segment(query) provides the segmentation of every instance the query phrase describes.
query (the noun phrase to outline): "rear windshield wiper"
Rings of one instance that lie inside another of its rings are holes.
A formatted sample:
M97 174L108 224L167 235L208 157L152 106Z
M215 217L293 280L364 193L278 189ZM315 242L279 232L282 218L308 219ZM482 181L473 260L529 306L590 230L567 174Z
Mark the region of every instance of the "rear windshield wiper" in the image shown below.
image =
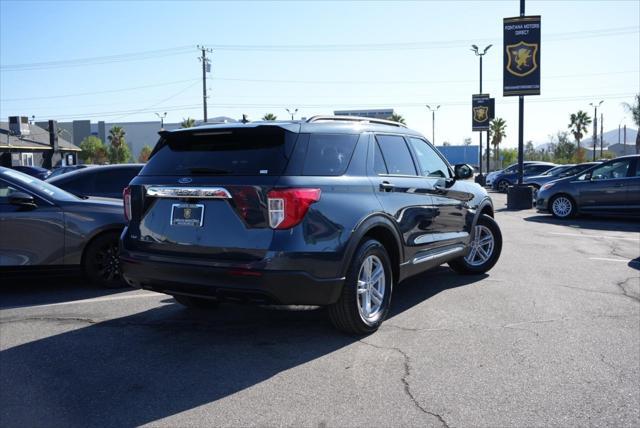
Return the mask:
M233 172L228 170L222 169L203 167L194 167L190 168L187 168L188 171L193 174L202 174L206 175L208 174L217 175L221 175L230 174Z

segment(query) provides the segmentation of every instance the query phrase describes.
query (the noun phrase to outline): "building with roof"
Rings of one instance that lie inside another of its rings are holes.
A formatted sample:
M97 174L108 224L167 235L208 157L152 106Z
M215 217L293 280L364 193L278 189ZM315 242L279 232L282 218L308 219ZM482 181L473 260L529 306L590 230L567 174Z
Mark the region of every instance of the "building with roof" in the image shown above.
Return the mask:
M77 156L81 152L80 148L60 136L60 131L55 120L49 120L44 127L29 122L28 117L24 116L10 116L8 122L0 122L0 165L5 167L16 166L39 166L49 169L59 164L76 164L78 160Z
M334 114L340 116L350 116L365 117L379 119L387 119L394 114L394 109L369 109L367 110L338 110L334 111Z

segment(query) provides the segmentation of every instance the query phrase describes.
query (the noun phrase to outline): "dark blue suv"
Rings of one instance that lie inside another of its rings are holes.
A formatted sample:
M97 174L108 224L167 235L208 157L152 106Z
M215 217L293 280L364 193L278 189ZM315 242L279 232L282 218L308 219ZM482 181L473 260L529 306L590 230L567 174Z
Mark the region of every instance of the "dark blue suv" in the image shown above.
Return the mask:
M509 186L515 185L517 182L517 165L513 170L510 168L501 172L492 179L492 188L501 192L506 192ZM557 166L556 164L544 162L528 162L523 167L523 177L537 176Z
M348 333L365 334L375 331L388 313L394 287L403 279L444 263L463 274L483 274L497 262L502 246L501 232L493 217L493 204L484 189L466 179L472 176L472 167L462 164L452 168L436 149L418 133L394 122L352 117L321 116L302 121L213 125L162 133L147 165L124 191L125 213L130 222L121 237L121 257L123 276L130 285L171 295L188 307L209 308L224 300L300 305L325 305L335 326Z

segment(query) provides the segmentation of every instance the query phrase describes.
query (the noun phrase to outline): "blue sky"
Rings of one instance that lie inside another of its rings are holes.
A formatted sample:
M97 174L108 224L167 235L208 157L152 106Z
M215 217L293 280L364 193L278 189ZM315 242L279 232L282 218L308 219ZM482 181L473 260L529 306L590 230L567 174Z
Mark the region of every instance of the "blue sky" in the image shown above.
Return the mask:
M196 44L214 47L210 80L209 116L225 115L238 118L244 113L256 120L269 111L285 119L285 108L299 108L299 116L331 113L335 108L393 108L406 118L408 125L431 137L431 116L424 104L442 104L436 118L436 143L446 140L458 145L468 136L477 142L477 134L471 132L470 107L472 93L478 92L478 60L469 49L469 44L495 44L485 58L483 91L496 96L496 113L508 122L506 146L517 145L517 97L502 98L502 18L518 15L519 1L342 2L58 2L0 1L0 118L18 114L32 116L37 119L131 121L157 120L154 112L167 112L167 122L176 122L187 116L202 118L201 72ZM589 102L604 99L605 130L632 123L620 102L631 102L634 94L640 92L640 1L527 1L527 14L542 14L542 95L525 98L525 140L546 142L547 136L567 127L569 114L582 108L592 114ZM72 60L100 57L77 65Z

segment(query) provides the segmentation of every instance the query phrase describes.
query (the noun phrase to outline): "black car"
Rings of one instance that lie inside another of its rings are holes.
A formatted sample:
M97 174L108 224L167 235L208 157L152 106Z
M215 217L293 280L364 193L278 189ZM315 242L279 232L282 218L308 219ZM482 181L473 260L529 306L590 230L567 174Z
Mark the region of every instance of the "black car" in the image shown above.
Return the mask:
M126 285L121 279L117 254L119 236L125 224L122 201L81 199L48 183L14 170L0 167L0 273L42 270L67 272L81 269L94 283L111 288Z
M46 179L51 179L57 176L81 169L89 167L91 165L83 164L79 164L77 165L69 165L56 167L52 170L50 175Z
M144 165L142 164L114 164L116 165L93 166L56 176L46 181L69 192L81 197L91 196L96 197L117 198L122 199L122 193L124 189L130 182L140 171Z
M323 116L299 122L255 122L247 124L226 124L163 132L146 166L125 191L124 202L129 223L121 239L121 260L124 279L133 286L173 295L178 302L191 307L211 307L221 300L241 300L281 304L326 305L333 325L349 333L363 334L375 331L388 313L394 286L404 279L444 263L463 274L486 273L498 260L502 243L500 230L493 218L493 203L483 188L465 179L472 176L471 166L461 164L452 169L445 159L423 136L395 122L358 118Z
M42 167L30 166L11 166L11 170L12 169L42 180L48 178L51 173L48 169Z
M617 158L594 166L579 175L553 181L543 185L537 194L536 207L541 212L551 212L555 218L570 218L579 213L586 214L621 215L640 216L640 155L632 155Z

